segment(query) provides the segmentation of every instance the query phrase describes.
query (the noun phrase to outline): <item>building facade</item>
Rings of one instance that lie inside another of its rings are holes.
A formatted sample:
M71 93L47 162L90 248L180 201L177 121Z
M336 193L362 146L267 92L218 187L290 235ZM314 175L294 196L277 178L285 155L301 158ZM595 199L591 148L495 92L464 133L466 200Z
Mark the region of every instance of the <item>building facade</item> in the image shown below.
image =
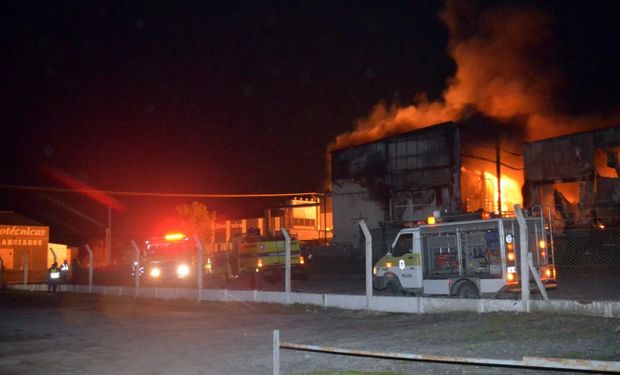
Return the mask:
M6 270L23 271L25 262L27 262L29 271L39 272L47 270L48 258L49 227L11 211L0 211L0 258Z
M232 240L242 236L250 231L267 236L280 235L283 228L294 238L301 241L328 241L332 238L333 228L333 219L331 197L326 195L309 198L293 198L280 207L267 209L264 216L259 218L249 218L234 220L216 221L213 242L218 246L224 246Z
M551 208L553 218L557 229L564 227L593 227L620 226L620 127L610 128L547 139L527 144L525 148L525 177L524 194L525 204L529 207L539 205Z
M508 126L482 122L471 124L448 122L380 139L373 142L332 151L331 172L334 215L334 241L348 244L360 248L364 239L358 224L360 219L364 219L370 229L426 221L429 216L454 217L468 212L487 211L510 211L515 203L521 203L522 161L522 144L509 136L514 129Z

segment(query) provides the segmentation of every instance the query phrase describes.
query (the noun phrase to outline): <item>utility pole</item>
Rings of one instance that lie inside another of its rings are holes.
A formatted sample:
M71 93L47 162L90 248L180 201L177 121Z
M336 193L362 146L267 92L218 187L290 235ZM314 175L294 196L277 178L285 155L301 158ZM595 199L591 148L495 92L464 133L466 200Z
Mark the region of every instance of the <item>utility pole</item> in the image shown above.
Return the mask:
M502 197L501 182L501 163L500 159L501 149L501 140L498 136L496 144L496 165L497 187L497 210L501 216L502 206L502 200L501 195Z
M112 227L111 210L111 206L108 206L108 224L106 230L106 265L111 265L111 261L112 257L111 254L112 248L111 243L112 233L111 235Z

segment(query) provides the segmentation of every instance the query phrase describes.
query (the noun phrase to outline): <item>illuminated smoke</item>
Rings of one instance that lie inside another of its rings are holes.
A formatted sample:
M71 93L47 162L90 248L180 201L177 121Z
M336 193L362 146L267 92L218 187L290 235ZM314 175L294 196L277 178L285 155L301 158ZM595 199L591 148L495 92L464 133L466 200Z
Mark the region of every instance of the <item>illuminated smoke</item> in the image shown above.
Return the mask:
M476 111L486 116L504 121L515 120L525 126L525 133L528 140L534 140L606 126L619 122L620 116L569 116L557 112L553 100L555 92L562 87L563 77L554 66L553 61L550 57L550 46L553 40L551 19L543 12L534 8L505 5L482 10L478 3L470 1L448 1L440 16L449 29L449 55L456 61L457 69L454 77L449 78L442 100L428 101L423 93L414 98L413 104L405 107L389 106L382 102L376 105L367 118L358 121L354 131L340 135L328 148L332 150L351 146L447 121L459 121L470 110Z

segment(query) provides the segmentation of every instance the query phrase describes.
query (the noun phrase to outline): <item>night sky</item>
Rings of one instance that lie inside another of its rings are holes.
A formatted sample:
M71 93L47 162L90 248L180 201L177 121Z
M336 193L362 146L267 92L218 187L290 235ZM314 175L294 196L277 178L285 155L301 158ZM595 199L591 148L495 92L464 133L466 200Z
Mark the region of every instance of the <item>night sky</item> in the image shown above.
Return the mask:
M416 95L424 92L430 100L439 100L457 66L448 53L448 29L438 16L444 5L440 1L271 2L139 1L124 2L54 1L1 1L0 6L0 111L2 123L0 184L55 187L65 187L51 170L106 191L237 194L324 191L326 187L326 149L337 135L353 130L356 121L367 117L377 103L408 106ZM561 74L561 83L550 102L565 114L591 114L612 115L617 112L618 87L620 2L614 1L468 2L465 6L481 12L485 8L526 4L548 15L552 31L545 61ZM106 222L106 208L78 195L0 189L0 209L16 210L52 226L52 238L75 242L100 231L76 211L100 222ZM125 208L114 213L118 232L141 236L127 221L137 220L136 210L157 218L170 214L170 208L184 200L119 198ZM203 200L222 217L254 215L261 204L254 202ZM534 65L538 56L530 56Z

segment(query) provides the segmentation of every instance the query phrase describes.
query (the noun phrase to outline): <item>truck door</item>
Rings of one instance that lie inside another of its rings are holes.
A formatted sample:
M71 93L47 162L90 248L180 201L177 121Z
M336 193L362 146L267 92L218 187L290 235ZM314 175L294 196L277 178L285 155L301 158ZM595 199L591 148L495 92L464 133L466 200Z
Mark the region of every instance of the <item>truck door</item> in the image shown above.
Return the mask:
M422 279L420 235L419 231L407 233L401 233L397 238L394 243L391 251L394 261L392 272L397 275L403 288L420 288L422 283Z

